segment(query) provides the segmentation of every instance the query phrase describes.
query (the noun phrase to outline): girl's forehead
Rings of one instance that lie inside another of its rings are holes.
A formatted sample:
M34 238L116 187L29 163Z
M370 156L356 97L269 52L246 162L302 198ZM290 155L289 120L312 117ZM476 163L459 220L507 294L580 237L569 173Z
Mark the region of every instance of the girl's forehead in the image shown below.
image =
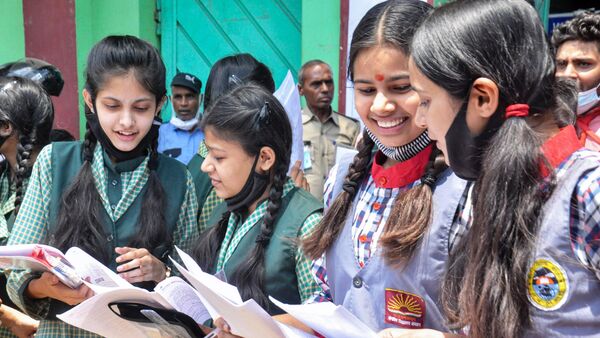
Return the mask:
M121 101L131 101L154 100L154 95L139 82L132 72L120 75L114 75L106 78L103 84L99 89L98 93L98 97L107 97Z

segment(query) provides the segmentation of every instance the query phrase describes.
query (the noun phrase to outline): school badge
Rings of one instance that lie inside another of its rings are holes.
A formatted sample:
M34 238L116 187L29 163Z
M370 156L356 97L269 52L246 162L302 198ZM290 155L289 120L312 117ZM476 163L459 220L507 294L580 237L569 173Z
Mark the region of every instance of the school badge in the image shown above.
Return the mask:
M404 328L418 329L423 328L426 311L426 306L424 301L420 296L399 290L389 289L385 288L385 322L391 324Z
M562 267L555 262L547 259L538 259L533 263L528 275L528 297L531 303L537 308L544 311L551 311L560 308L566 301L569 286L567 276Z

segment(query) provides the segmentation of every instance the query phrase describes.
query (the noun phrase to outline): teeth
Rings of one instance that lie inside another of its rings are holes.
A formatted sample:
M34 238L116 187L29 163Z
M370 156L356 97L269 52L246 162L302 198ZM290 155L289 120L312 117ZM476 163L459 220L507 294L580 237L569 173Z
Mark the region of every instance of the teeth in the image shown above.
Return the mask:
M136 134L133 132L118 132L118 133L126 136L130 136Z
M387 121L376 121L379 127L386 128L391 128L396 126L400 124L408 119L409 118L405 117L403 118Z

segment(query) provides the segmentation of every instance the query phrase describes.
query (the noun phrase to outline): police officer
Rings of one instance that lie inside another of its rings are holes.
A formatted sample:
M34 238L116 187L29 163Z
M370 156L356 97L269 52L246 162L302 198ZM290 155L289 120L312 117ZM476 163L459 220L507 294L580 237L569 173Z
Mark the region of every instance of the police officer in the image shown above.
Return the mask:
M300 95L305 97L307 106L302 113L304 152L304 167L305 175L310 186L310 192L319 199L323 201L323 186L329 172L335 163L336 151L339 147L345 147L352 148L360 131L360 125L358 121L335 112L331 106L334 90L334 83L330 66L321 60L310 60L301 67L298 78L299 80L298 87Z

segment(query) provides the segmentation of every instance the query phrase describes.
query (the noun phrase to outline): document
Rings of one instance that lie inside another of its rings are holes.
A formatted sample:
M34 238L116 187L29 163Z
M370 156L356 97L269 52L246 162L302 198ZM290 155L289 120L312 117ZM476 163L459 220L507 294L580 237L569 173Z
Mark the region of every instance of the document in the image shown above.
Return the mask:
M29 269L33 271L50 272L57 276L64 284L72 288L76 288L84 282L96 293L102 293L108 288L121 287L132 288L133 286L114 272L91 256L79 248L75 247L70 248L64 255L60 250L50 246L39 244L23 244L0 247L0 268L5 269Z
M367 338L376 338L377 334L350 312L342 306L328 302L293 305L285 304L272 297L269 297L272 302L283 310L322 335L326 337Z
M197 293L191 286L179 277L169 277L157 285L153 292L138 288L116 288L94 296L88 299L66 312L57 316L61 320L69 324L106 337L122 337L126 331L128 338L146 337L151 336L160 337L160 332L155 324L138 322L124 319L111 310L109 304L115 302L132 302L169 310L177 310L193 318L196 323L201 324L210 318Z
M185 268L172 259L174 265L199 293L202 300L214 319L221 317L226 321L231 328L233 334L249 338L280 338L315 337L296 329L289 327L276 321L252 299L243 302L237 288L205 272L184 252L176 248L179 255L187 268Z
M301 110L300 95L296 84L290 70L288 70L285 78L273 95L276 97L285 109L289 119L292 131L292 148L290 160L290 169L298 160L303 161L303 127L301 117L302 115Z

